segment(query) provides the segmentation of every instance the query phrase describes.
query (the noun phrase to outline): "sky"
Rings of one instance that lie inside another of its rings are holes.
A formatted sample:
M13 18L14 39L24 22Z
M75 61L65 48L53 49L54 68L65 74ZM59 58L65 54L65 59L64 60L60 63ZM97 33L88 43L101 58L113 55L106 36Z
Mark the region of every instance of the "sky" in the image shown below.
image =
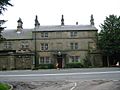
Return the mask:
M41 27L43 25L60 25L61 23L61 17L62 13L64 15L64 19L65 25L75 25L77 21L79 25L89 25L90 23L90 17L92 13L93 15L96 28L98 28L100 31L100 24L105 20L106 16L108 16L112 14L119 16L120 14L120 0L11 0L11 3L15 6L11 7L7 7L8 10L4 12L4 15L0 15L0 19L2 19L9 20L3 25L7 27L6 29L16 29L17 27L17 21L19 18L20 17L22 19L23 23L23 28L34 28L34 25L35 15L38 15L38 19L40 23Z

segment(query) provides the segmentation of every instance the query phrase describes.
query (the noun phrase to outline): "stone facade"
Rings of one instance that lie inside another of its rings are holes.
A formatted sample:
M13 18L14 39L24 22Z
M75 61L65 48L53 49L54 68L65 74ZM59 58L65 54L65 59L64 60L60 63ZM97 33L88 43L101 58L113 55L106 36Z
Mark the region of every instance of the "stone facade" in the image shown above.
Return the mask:
M101 58L100 54L92 51L97 51L96 43L97 41L97 30L95 26L91 24L92 25L64 25L64 18L62 14L62 16L61 25L47 26L40 26L36 16L35 23L35 28L33 29L23 29L22 26L23 23L20 18L18 21L18 29L16 30L4 30L4 32L2 34L4 38L7 38L5 40L0 43L0 69L28 69L33 68L36 64L36 66L40 66L42 64L52 64L55 66L57 63L59 66L59 68L64 68L66 64L78 62L83 63L85 58L88 57L93 66L98 65L96 66L100 66L102 65ZM95 63L96 61L96 65Z

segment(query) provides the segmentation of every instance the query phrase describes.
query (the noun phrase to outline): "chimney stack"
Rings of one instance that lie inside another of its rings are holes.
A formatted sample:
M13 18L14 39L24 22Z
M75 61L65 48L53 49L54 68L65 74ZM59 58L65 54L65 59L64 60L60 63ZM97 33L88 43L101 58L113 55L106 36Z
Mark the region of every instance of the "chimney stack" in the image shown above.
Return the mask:
M64 15L62 15L61 22L61 26L64 26Z
M35 28L39 28L40 24L38 20L38 16L36 14L35 21Z
M94 21L93 14L91 14L90 25L94 26Z
M23 28L23 23L21 18L19 18L18 22L17 20L18 25L17 28L17 32L21 32Z

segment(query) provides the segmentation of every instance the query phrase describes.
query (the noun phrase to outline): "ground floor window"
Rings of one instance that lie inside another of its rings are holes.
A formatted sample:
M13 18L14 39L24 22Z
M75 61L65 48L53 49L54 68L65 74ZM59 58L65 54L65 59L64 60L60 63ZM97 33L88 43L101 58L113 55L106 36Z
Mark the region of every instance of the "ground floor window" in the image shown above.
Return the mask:
M70 58L69 62L79 62L80 60L80 56L70 56Z
M51 61L50 57L40 57L39 60L39 64L50 64L51 62Z

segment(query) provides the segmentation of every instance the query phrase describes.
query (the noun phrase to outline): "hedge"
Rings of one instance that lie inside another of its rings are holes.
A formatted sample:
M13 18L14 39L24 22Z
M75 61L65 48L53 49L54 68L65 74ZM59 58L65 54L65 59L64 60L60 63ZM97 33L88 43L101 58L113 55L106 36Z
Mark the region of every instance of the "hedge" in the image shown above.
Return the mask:
M53 69L54 67L54 65L52 64L39 64L38 68L41 69Z
M66 68L82 68L84 66L79 62L74 62L72 63L68 63L66 64Z

